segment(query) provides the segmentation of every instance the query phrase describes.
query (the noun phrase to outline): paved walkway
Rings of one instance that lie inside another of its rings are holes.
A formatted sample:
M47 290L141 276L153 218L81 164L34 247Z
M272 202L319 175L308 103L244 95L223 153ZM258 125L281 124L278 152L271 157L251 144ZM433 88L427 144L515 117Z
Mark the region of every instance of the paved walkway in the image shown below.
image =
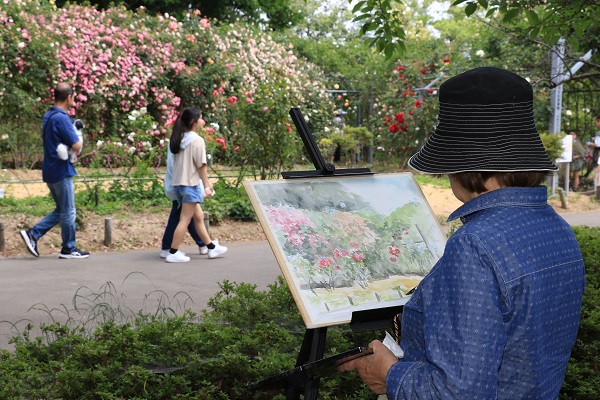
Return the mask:
M0 348L12 349L7 340L15 334L15 329L21 332L29 321L37 328L41 323L49 323L54 318L64 322L70 314L73 318L82 319L75 311L74 299L85 318L91 317L91 298L100 293L106 293L101 299L118 309L144 310L153 313L159 306L169 306L178 311L187 308L200 312L219 289L219 284L225 280L255 284L262 291L282 273L267 241L223 243L230 248L224 257L211 260L196 253L198 249L191 247L182 249L192 256L192 262L179 264L168 264L158 257L158 251L135 251L119 253L96 253L86 260L61 260L56 254L33 257L8 258L0 260L0 272L2 287L0 294L0 341ZM600 211L562 215L572 225L600 226Z
M281 273L273 253L267 241L223 243L230 249L222 258L211 259L199 255L195 247L182 248L193 259L188 263L170 264L158 257L158 251L135 251L119 253L94 253L86 260L69 260L59 259L57 254L4 259L0 260L0 273L2 285L0 298L0 348L12 349L7 340L14 335L15 329L9 322L17 322L16 326L20 332L30 320L36 327L51 320L48 310L55 309L51 314L60 321L66 322L66 309L72 317L77 318L73 301L77 299L78 305L88 318L91 311L89 299L100 293L108 292L101 298L115 308L154 311L161 305L169 306L178 311L188 308L198 312L207 307L208 300L219 291L219 284L225 280L256 284L259 290L265 290Z

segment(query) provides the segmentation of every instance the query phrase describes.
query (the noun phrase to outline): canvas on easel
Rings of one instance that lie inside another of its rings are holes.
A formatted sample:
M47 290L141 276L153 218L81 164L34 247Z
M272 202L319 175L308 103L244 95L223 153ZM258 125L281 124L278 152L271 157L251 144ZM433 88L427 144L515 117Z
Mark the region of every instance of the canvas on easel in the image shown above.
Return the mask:
M309 329L349 323L353 312L364 310L404 305L410 297L407 293L421 281L441 256L445 245L445 237L436 218L411 173L399 173L359 176L347 176L268 181L245 181L244 185L305 323Z

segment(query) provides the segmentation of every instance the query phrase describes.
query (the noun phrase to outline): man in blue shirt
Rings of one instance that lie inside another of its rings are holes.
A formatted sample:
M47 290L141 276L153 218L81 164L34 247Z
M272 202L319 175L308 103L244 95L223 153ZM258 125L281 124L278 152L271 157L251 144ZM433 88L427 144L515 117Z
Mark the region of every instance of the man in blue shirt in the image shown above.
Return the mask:
M30 229L20 231L21 236L31 254L38 257L37 242L44 234L57 224L61 224L62 248L58 258L69 259L79 259L89 257L89 253L78 249L76 245L76 227L75 223L76 215L74 190L72 178L77 174L73 165L68 158L64 160L57 155L57 146L62 143L76 152L81 150L82 142L77 135L67 112L73 106L74 98L74 92L70 85L61 82L54 90L54 97L55 103L43 117L42 129L44 152L44 157L42 165L42 176L48 187L56 205L54 210Z
M463 225L448 240L443 256L419 285L403 310L401 343L405 356L399 360L379 341L371 342L374 354L342 364L341 371L357 370L370 389L391 399L557 399L562 384L571 350L576 340L585 281L585 272L580 249L571 228L547 203L547 188L541 185L549 171L557 170L545 151L535 127L533 117L533 90L526 80L508 71L487 67L471 70L450 79L440 87L438 125L424 147L410 159L409 165L418 171L430 174L448 174L454 195L464 203L448 219L461 219Z

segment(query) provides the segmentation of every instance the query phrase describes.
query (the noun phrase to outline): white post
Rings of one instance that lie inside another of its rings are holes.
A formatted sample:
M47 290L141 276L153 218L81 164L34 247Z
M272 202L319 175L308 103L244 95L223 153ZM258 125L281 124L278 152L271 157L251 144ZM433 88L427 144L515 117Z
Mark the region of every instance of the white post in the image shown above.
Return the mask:
M551 116L549 123L549 134L555 134L560 132L561 128L562 100L563 88L562 81L565 65L564 61L565 47L565 38L560 38L556 45L553 46L552 51L551 76L551 81L557 85L551 90L550 95ZM557 183L557 174L553 173L551 180L551 192L554 196Z
M551 76L551 81L557 85L552 89L550 94L551 116L549 127L549 133L553 134L555 133L559 133L561 129L562 95L563 91L563 87L562 83L565 66L564 60L565 50L565 41L562 37L554 47L553 45L552 53Z

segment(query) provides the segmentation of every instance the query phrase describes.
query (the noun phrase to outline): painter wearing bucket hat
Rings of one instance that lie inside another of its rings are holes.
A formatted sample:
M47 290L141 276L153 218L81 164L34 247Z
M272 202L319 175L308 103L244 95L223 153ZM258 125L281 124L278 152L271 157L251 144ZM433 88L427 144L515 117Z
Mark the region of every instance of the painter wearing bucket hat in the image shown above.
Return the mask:
M463 223L448 238L442 255L428 274L421 280L403 309L399 344L404 354L400 359L380 341L371 342L372 354L338 365L340 371L355 371L376 394L386 394L389 400L425 398L430 399L557 399L564 381L569 357L577 339L585 281L585 267L577 239L571 227L548 203L548 188L542 184L550 171L556 168L547 156L533 122L532 107L532 89L527 81L510 72L494 68L477 68L450 79L440 87L439 123L427 144L409 161L412 167L422 172L447 175L453 194L462 204L447 219ZM568 290L556 290L557 282L568 286Z
M525 79L509 71L491 67L474 68L454 77L441 84L439 91L439 104L438 123L433 133L426 143L409 161L409 166L420 172L432 174L450 174L473 171L507 172L526 171L553 171L558 169L548 157L535 126L533 115L533 91L531 85Z

